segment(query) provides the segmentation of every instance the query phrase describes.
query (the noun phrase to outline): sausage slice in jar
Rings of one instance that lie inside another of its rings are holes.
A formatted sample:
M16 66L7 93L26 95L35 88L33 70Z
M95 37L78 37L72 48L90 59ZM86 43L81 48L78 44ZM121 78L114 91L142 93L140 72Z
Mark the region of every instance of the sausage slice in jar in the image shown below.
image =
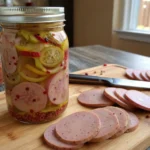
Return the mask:
M15 72L17 68L18 59L18 55L16 50L14 46L15 42L15 34L13 34L3 33L2 38L2 42L3 44L1 48L2 52L2 59L4 67L4 70L8 73L6 74L11 74Z
M43 87L36 83L27 82L23 82L17 85L13 88L11 93L12 101L13 105L18 109L25 112L38 112L45 108L47 103L47 95L45 93L45 89Z
M67 100L69 92L68 81L68 77L64 71L61 71L59 72L50 79L48 85L48 94L49 100L50 100L52 104L58 105L62 103Z

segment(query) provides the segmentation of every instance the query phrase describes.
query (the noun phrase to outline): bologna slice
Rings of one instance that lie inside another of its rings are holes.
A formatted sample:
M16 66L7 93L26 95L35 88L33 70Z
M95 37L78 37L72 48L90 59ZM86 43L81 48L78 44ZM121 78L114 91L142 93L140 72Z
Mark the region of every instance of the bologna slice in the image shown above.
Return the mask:
M90 142L98 142L108 139L114 135L118 132L119 124L117 117L110 111L104 108L99 108L92 111L92 112L98 115L98 116L101 121L101 127L99 132L97 136L93 138Z
M2 47L3 63L5 71L9 74L13 73L15 72L17 68L18 56L17 52L13 44L15 41L14 42L15 36L15 34L9 34L11 35L5 34L3 34L2 41L4 43L4 47Z
M112 101L116 103L120 106L128 110L131 110L130 106L128 105L120 99L115 95L116 88L106 88L104 91L104 95Z
M44 138L47 144L52 148L62 150L75 150L80 148L84 145L83 144L77 145L71 144L67 144L61 141L56 137L55 128L55 124L54 124L50 126L45 130L44 134Z
M150 96L147 95L139 91L133 90L129 90L125 95L125 96L129 101L130 103L136 107L140 108L144 110L150 111Z
M119 125L118 132L113 136L110 138L115 138L121 135L125 132L126 132L127 128L128 130L129 118L128 113L124 110L120 108L109 106L105 108L107 109L114 113L118 119L119 123Z
M134 110L136 108L134 106L130 104L128 100L125 98L125 93L128 91L126 89L118 88L116 88L115 93L116 96L125 103L129 106L130 110Z
M143 71L145 70L141 71L141 73L140 74L142 79L146 81L150 81L150 80L146 74L147 71Z
M133 75L136 80L140 80L143 81L143 79L140 74L141 74L142 71L140 70L134 70L133 73Z
M105 97L103 93L104 91L105 90L97 89L91 89L93 90L86 91L82 93L78 96L78 102L83 105L85 106L92 107L100 107L111 106L115 103L111 101Z
M133 73L133 69L126 69L126 76L131 79L134 79Z
M68 82L68 77L65 73L64 71L60 71L60 72L53 76L52 79L51 78L48 84L48 94L49 100L50 100L52 104L58 105L62 103L68 99L69 89L68 84L69 80Z
M81 111L82 112L77 112L70 115L59 121L56 125L56 134L58 138L64 142L74 144L82 144L89 141L95 137L98 133L100 129L100 125L101 121L99 120L98 116L93 113L89 112Z
M27 82L23 82L17 85L13 88L11 93L12 101L13 105L18 109L25 112L38 112L45 108L47 103L47 95L45 93L45 89L41 86L36 83Z
M147 71L146 74L150 81L150 71Z
M135 128L137 128L139 124L139 120L137 116L133 113L132 112L128 112L129 116L129 121L128 128L126 132L131 132L135 130L137 129Z

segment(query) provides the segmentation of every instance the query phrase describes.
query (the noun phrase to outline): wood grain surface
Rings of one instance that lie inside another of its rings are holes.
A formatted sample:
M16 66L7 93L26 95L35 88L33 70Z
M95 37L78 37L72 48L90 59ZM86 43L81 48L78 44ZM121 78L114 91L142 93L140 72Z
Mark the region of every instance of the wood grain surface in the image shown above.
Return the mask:
M101 65L105 63L109 63L118 64L131 68L140 69L150 69L150 57L148 57L123 51L111 48L106 47L99 45L92 45L94 46L90 46L80 47L70 48L70 71L72 72L84 69ZM142 52L142 49L141 50Z
M77 96L82 92L90 89L97 88L105 88L107 87L103 86L79 85L71 84L69 88L70 92L70 96L69 103L67 110L64 112L60 118L54 121L42 124L33 125L29 125L20 123L9 116L7 109L6 101L3 97L0 101L0 150L50 150L50 149L44 142L43 137L43 133L48 126L52 124L57 122L60 119L72 113L82 110L88 111L92 109L90 109L82 106L77 103ZM148 115L150 116L150 112L142 111L135 112L138 116L140 120L140 124L136 131L129 133L127 133L115 139L104 141L106 142L99 143L87 144L80 150L145 150L149 145L150 147L150 118L145 117ZM106 67L102 66L92 68L77 72L76 73L84 74L87 73L91 75L95 75L109 77L116 77L125 78L124 73L125 75L125 69L121 67L117 67L113 65L111 65ZM150 95L150 91L142 91L144 92L149 95Z

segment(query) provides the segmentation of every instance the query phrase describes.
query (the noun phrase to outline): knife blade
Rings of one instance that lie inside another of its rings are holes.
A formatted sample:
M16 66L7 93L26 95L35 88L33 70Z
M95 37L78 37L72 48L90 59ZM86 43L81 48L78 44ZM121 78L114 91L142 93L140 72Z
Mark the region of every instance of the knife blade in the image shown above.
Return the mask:
M95 84L99 85L101 84L109 86L122 87L138 88L145 89L150 89L150 82L143 81L139 81L124 79L116 78L112 78L104 77L84 75L74 74L69 74L69 81L70 83L83 84Z

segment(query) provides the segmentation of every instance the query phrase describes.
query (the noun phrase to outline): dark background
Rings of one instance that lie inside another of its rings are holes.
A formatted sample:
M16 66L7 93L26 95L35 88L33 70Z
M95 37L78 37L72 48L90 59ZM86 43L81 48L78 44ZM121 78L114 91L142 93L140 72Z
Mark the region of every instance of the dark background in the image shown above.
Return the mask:
M69 40L70 47L73 47L73 0L49 0L49 4L50 6L54 6L61 7L61 6L65 8L65 16L66 22L65 20L66 27L65 25L65 30L68 36Z

